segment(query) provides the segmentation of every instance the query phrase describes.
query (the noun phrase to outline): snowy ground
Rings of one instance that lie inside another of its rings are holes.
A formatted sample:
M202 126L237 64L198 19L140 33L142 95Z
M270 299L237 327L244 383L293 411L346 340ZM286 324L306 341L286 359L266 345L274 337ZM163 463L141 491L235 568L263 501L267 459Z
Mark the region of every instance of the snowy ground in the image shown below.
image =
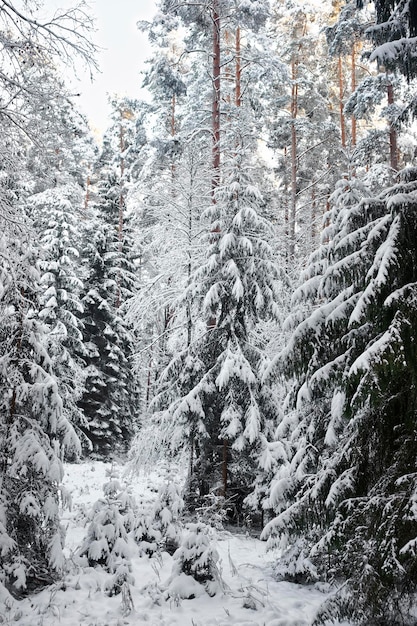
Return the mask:
M164 591L171 572L173 560L166 552L158 557L136 557L132 559L132 572L136 583L130 587L134 608L128 615L124 615L122 594L109 598L104 588L111 575L99 569L81 568L75 557L76 550L84 538L88 524L87 513L92 504L103 495L102 486L107 481L106 470L109 466L99 461L75 465L67 465L65 483L72 495L73 505L71 511L64 511L63 522L67 530L66 551L71 567L63 581L31 597L19 602L9 597L0 597L0 624L24 626L214 626L310 626L319 605L324 601L325 595L313 587L303 587L290 583L274 581L272 570L273 555L265 553L265 544L253 537L221 531L217 533L216 546L220 556L220 567L223 583L223 591L211 597L204 592L194 599L166 599ZM135 494L155 499L159 486L166 476L167 468L162 465L149 474L133 480L132 489Z

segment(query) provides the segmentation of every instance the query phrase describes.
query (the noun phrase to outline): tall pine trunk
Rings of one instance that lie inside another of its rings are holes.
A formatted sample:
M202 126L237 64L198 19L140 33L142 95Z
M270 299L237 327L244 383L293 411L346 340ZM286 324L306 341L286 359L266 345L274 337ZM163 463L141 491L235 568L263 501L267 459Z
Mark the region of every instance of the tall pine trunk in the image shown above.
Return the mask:
M212 70L213 74L212 78L213 84L212 107L212 200L214 204L216 202L215 197L216 191L219 185L220 179L220 109L221 81L220 77L221 67L220 38L220 27L219 0L213 0L212 20L213 22L213 39L212 43L213 49L213 63Z
M390 166L394 171L398 171L398 151L397 136L397 132L392 122L389 122L389 134L390 156ZM388 80L387 89L387 95L388 105L390 106L394 104L394 93L392 83Z
M296 122L298 111L298 85L297 81L298 75L298 59L293 55L291 63L292 78L291 101L291 117L292 121L291 126L291 196L289 216L289 241L288 248L289 262L291 264L295 256L295 237L296 215L297 187L297 143Z
M352 46L351 59L351 93L353 94L356 89L356 42L354 41ZM356 119L354 115L352 115L351 120L351 141L352 147L356 146L357 140L357 126Z
M343 95L344 90L343 81L343 62L340 53L337 62L337 75L339 86L339 106L340 128L340 136L342 143L342 148L346 148L346 131L345 116L343 112Z
M340 119L341 141L342 147L345 148L346 146L346 130L344 112L343 96L344 96L343 71L342 58L340 54L338 57L338 73L339 95L339 111Z

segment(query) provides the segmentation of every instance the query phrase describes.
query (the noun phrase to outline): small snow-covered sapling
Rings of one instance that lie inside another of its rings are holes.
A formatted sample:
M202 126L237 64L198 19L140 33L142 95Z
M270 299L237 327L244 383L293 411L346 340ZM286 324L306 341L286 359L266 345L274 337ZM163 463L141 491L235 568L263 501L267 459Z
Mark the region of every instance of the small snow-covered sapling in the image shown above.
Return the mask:
M168 587L167 591L169 595L177 577L183 574L194 579L198 583L203 586L209 595L215 595L221 586L221 579L219 570L217 565L219 558L218 552L212 544L209 535L209 527L199 522L197 523L190 523L186 525L186 530L179 547L173 555L174 563L171 576L168 582ZM184 593L180 597L190 597L184 588ZM176 585L176 594L180 593ZM195 593L193 590L193 598Z
M109 480L103 487L104 497L99 499L94 505L90 516L91 522L87 530L87 534L79 551L80 556L87 556L89 566L94 566L100 565L113 576L107 587L109 595L115 595L121 592L125 584L133 584L134 580L130 573L131 569L130 558L132 554L132 547L129 535L134 526L134 514L135 504L133 499L126 489L123 489L112 466Z

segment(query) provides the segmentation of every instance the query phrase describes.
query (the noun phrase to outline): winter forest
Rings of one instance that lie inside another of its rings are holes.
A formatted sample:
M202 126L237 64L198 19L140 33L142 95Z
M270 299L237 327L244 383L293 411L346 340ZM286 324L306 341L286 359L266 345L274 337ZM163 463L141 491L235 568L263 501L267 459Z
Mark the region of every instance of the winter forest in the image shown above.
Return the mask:
M227 626L415 626L417 622L417 132L417 0L203 0L159 0L153 21L137 23L153 48L139 81L150 93L149 100L112 96L112 115L101 142L95 138L66 78L72 73L97 71L93 18L85 2L55 11L39 0L0 0L0 624L84 626Z

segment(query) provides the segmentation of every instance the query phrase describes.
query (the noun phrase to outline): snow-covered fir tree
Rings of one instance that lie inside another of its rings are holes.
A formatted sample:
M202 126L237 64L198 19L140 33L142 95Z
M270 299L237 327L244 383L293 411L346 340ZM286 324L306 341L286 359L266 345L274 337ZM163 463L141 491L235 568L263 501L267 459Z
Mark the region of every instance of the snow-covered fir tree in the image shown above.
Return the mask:
M7 586L14 595L20 596L48 585L61 575L65 561L62 550L64 535L59 519L59 487L62 477L61 457L65 449L79 450L79 442L62 409L62 400L47 349L46 328L39 315L41 287L36 238L24 201L28 191L34 190L29 169L28 150L36 144L40 155L43 136L39 133L34 113L50 108L63 94L47 80L42 80L51 64L79 57L93 65L94 46L87 36L90 23L86 14L83 21L78 8L51 18L40 15L38 3L29 1L17 9L14 2L2 8L1 68L2 104L0 108L0 127L3 138L0 189L0 228L1 232L0 273L0 384L1 390L0 427L0 502L1 584Z
M214 596L221 588L221 578L217 563L219 559L218 553L212 542L209 528L200 522L187 524L181 543L173 556L174 562L172 573L168 583L166 594L170 597L188 598L197 595L195 582L190 584L190 578L203 587L210 596Z
M52 369L52 361L45 347L45 327L39 315L40 274L37 256L28 240L12 244L2 237L1 246L0 283L1 347L0 370L1 404L0 413L0 546L1 580L15 596L21 596L47 585L61 575L65 561L62 551L64 535L59 518L59 487L63 474L61 456L64 450L79 452L79 443L74 431L64 415L57 382Z
M310 314L293 315L294 332L289 344L277 358L276 365L295 379L287 403L292 410L279 428L285 437L287 463L283 463L271 487L271 502L279 514L264 530L264 536L277 537L289 547L287 566L281 567L289 576L335 580L344 578L349 581L322 609L320 620L332 616L352 618L365 625L372 618L377 623L411 623L406 598L415 584L412 553L417 526L413 506L414 394L414 352L413 329L416 325L413 292L415 279L412 261L415 254L414 242L415 170L405 171L400 182L374 199L359 199L364 192L357 181L341 180L333 196L332 226L323 233L324 245L312 259L294 299L301 302L307 297L313 306Z
M132 217L127 207L127 197L131 181L132 167L136 166L140 144L136 139L137 132L136 121L141 105L138 101L125 98L116 98L111 101L112 109L112 121L103 138L103 146L94 168L95 192L92 204L97 208L100 218L108 225L108 257L112 259L113 267L111 278L116 282L116 297L114 303L117 309L127 302L135 292L137 287L136 268L135 263L138 252L138 247L135 241L132 225Z
M189 497L203 497L216 488L221 496L235 496L238 511L250 490L251 472L257 465L258 455L262 449L266 425L274 412L274 402L266 387L260 385L260 370L264 361L262 350L253 340L252 332L261 318L274 316L274 284L276 270L267 240L269 225L262 216L262 198L258 189L252 182L248 168L249 138L236 133L233 151L230 155L223 185L216 194L216 202L205 212L209 226L207 259L193 274L186 295L199 300L204 322L198 337L170 363L162 379L166 385L156 402L161 403L174 398L165 416L174 426L174 437L187 440L190 447L190 472Z
M164 549L170 553L174 552L180 543L182 528L180 519L184 506L184 502L181 496L178 485L172 480L168 480L160 489L153 510L153 527L158 529L161 538L160 543Z
M79 403L86 420L85 434L91 441L93 452L101 456L106 456L112 453L121 453L127 450L134 431L138 406L138 397L136 379L132 373L133 367L132 361L133 339L130 331L122 316L121 308L116 306L118 295L118 267L114 268L113 244L114 240L107 224L96 215L89 211L90 222L85 225L84 235L83 262L87 269L82 296L83 313L82 318L86 368L85 375L85 388Z
M40 296L40 316L48 329L46 340L63 403L64 414L77 429L79 436L84 435L80 428L85 425L85 418L78 405L84 386L85 351L83 340L81 317L83 310L81 299L82 284L79 248L81 240L80 219L84 199L82 189L76 185L67 184L40 192L29 199L30 211L35 221L35 226L39 234L39 241L42 251L42 257L40 261L42 292ZM88 442L84 439L84 445L88 446Z
M131 566L130 559L135 550L134 542L131 533L135 525L136 502L126 488L122 486L113 467L110 471L109 480L103 485L103 497L95 503L90 514L90 523L86 535L81 546L78 551L80 557L86 557L90 566L101 566L113 576L106 584L106 589L109 595L115 595L122 593L130 597L129 585L134 584L134 579L131 573Z
M142 501L136 513L134 536L140 548L141 554L153 555L162 551L166 551L171 554L178 548L182 534L182 528L181 515L184 507L184 503L178 485L171 479L160 487L157 497L153 505L146 501Z
M83 264L85 271L82 302L84 309L82 317L84 339L87 353L85 360L87 365L85 389L79 403L87 422L85 432L91 441L95 453L102 455L126 451L136 427L139 404L137 379L133 372L134 335L130 325L126 320L126 308L136 289L136 277L135 254L137 249L132 232L131 221L126 205L131 163L137 158L134 149L135 117L139 104L135 101L124 98L113 100L113 121L105 135L103 147L93 171L92 179L94 183L86 203L86 221L83 236Z

